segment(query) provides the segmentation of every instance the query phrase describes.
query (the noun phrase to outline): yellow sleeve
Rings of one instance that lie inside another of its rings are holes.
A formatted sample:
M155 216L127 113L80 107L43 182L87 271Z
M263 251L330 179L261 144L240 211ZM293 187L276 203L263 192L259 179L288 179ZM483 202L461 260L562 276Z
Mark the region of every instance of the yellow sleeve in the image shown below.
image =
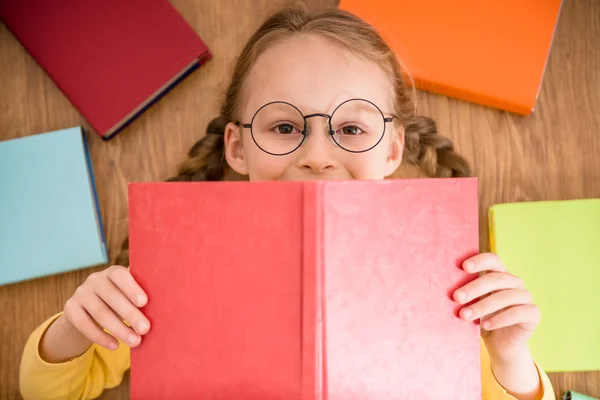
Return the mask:
M492 372L489 355L486 346L481 338L481 360L482 382L482 400L518 400L506 392L503 387L499 384ZM536 367L540 377L542 388L542 397L538 400L555 400L555 397L551 382L548 377L536 362Z
M124 374L130 367L130 348L119 340L119 348L114 351L108 350L94 344L82 355L63 363L55 364L48 363L41 359L38 350L40 340L46 330L61 314L57 314L40 325L30 336L25 346L20 367L20 390L24 400L67 399L93 399L99 397L105 389L114 388L120 384ZM488 353L482 339L481 346L482 400L517 400L506 392L495 378L492 372ZM543 397L539 400L555 400L554 393L550 382L547 376L536 363L540 377L543 390Z
M93 399L99 397L105 389L113 388L120 384L124 374L130 368L130 347L119 341L118 350L111 351L94 344L83 354L64 363L52 364L44 361L39 354L39 343L46 330L62 313L52 317L39 326L30 336L25 346L22 357L20 369L20 391L24 400L34 400L59 399L63 400L78 399Z

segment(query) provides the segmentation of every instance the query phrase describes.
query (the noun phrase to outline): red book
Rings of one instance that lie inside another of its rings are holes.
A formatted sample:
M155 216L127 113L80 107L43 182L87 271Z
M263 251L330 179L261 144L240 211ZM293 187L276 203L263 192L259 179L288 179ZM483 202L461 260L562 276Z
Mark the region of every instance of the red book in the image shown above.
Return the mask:
M458 399L481 399L480 342L478 325L457 318L458 307L451 299L452 290L474 278L457 265L478 250L478 221L477 182L475 178L329 182L266 182L134 183L129 186L131 271L150 297L144 311L153 325L140 346L131 350L131 399L185 398L266 400L273 399L316 400Z
M177 83L211 56L205 44L167 0L0 0L0 18L79 111L88 121L99 135L105 139L111 138Z

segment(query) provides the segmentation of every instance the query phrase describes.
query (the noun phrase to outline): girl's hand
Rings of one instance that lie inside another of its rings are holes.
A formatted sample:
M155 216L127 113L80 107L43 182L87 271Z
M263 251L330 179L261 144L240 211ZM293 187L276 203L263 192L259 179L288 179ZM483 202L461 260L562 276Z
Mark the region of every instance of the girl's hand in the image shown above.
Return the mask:
M64 317L70 325L91 341L114 351L119 345L115 338L104 331L104 328L117 338L133 347L138 345L141 341L141 335L146 334L150 328L149 322L138 308L144 306L147 301L147 296L131 274L128 268L121 266L112 266L102 271L91 274L66 303L64 309Z
M532 302L532 295L525 289L523 280L509 273L498 256L491 253L482 253L468 259L463 264L463 269L469 273L484 273L474 280L465 285L454 292L454 300L460 304L466 304L476 299L474 303L462 308L459 313L460 317L468 321L481 320L481 332L492 359L504 363L523 359L529 356L527 341L540 322L540 309Z

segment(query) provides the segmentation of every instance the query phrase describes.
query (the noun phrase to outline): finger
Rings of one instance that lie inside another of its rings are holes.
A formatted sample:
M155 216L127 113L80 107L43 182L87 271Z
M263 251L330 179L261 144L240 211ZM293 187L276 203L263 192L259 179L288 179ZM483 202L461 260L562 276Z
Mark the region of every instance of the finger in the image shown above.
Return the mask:
M464 319L470 321L482 318L488 315L495 313L508 307L519 305L530 304L532 301L532 297L531 293L524 289L509 289L499 291L486 297L471 305L460 310L459 314Z
M106 271L110 281L114 283L125 295L131 302L138 307L142 307L147 303L148 299L144 291L132 276L128 268L120 266L112 266Z
M463 269L467 272L471 273L475 273L485 271L492 271L505 272L506 269L502 261L499 256L493 253L480 253L468 259L463 262Z
M476 278L454 292L454 300L460 304L465 304L473 300L496 291L508 289L521 289L525 287L524 283L522 279L509 273L503 272L491 272Z
M102 330L93 320L83 307L75 302L67 301L64 308L65 319L90 341L110 350L116 350L118 347L118 341L113 337Z
M94 295L89 295L81 299L80 302L87 313L102 327L110 332L111 334L133 347L137 346L141 340L140 336L136 334L133 330L125 325L115 314L103 300L94 293Z
M533 331L539 323L541 319L541 314L539 308L534 304L526 304L517 306L511 307L487 319L482 323L482 327L487 330L494 330L514 325L518 325L523 329L527 331Z
M108 306L115 313L122 319L123 319L141 335L145 334L149 331L150 323L141 311L136 306L132 304L129 298L127 298L115 284L109 280L105 280L102 282L95 286L95 292Z

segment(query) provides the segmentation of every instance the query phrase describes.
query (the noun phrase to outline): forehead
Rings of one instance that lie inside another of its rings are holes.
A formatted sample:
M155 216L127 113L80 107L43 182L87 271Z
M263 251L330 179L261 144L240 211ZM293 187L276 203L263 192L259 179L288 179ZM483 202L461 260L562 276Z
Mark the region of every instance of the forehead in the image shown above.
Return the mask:
M293 104L306 114L317 112L331 112L342 102L351 98L362 98L372 101L385 113L392 113L392 94L389 76L375 63L364 59L343 48L329 39L316 35L300 34L271 45L265 52L258 57L249 74L245 83L245 102L240 109L243 115L250 116L263 105L271 101L286 101Z

